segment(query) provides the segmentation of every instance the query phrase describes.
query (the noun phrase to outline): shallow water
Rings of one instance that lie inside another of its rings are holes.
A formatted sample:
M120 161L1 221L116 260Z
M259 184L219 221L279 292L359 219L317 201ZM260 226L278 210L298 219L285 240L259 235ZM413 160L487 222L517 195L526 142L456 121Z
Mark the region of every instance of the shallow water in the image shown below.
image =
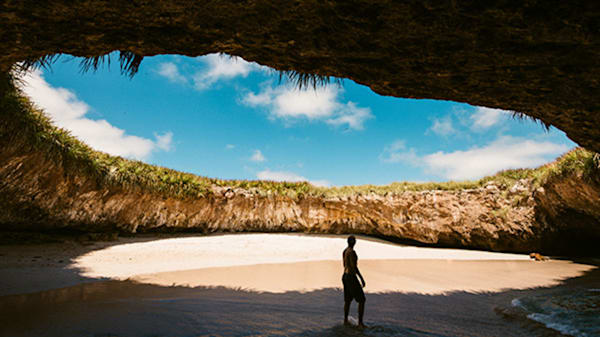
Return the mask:
M220 288L163 287L124 281L105 281L31 294L0 297L0 335L5 336L261 336L454 336L459 335L482 336L495 336L500 331L509 331L508 335L525 336L518 327L511 326L493 314L489 297L473 294L458 293L450 296L434 296L396 293L367 295L367 307L365 321L369 328L362 330L341 325L343 300L342 292L333 288L307 293L290 292L281 294L267 293L257 293ZM350 309L355 318L356 304Z
M524 311L527 318L540 323L551 329L555 330L565 335L581 337L596 336L600 336L600 292L596 291L592 288L580 288L576 289L570 289L553 293L554 294L533 295L517 298L512 301L512 305Z
M125 281L103 281L36 293L0 297L0 336L268 336L514 336L553 336L549 331L571 332L575 336L598 336L598 292L580 292L580 288L565 286L549 288L491 293L454 292L442 295L432 295L393 292L378 294L367 294L365 321L369 328L362 330L341 325L343 297L340 289L325 289L309 292L261 293L215 287L168 287ZM497 314L497 309L504 307L518 310L525 320L527 315L549 315L553 322L542 322L555 331L526 325ZM356 320L356 303L351 308L352 320ZM597 268L594 277L598 279Z

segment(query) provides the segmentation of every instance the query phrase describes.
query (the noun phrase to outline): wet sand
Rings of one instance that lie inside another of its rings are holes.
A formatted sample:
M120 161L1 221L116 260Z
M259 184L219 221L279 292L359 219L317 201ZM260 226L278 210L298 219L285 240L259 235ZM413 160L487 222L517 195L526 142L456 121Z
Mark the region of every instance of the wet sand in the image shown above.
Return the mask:
M529 261L469 260L361 260L359 267L367 282L365 293L380 293L395 292L425 294L444 294L455 291L480 292L498 292L509 289L522 289L559 285L560 281L570 277L582 275L595 267L564 261L549 261L541 264ZM136 276L130 279L138 282L165 286L210 287L217 287L221 286L234 289L243 289L252 291L280 293L291 291L306 292L329 288L340 288L343 269L339 261L312 261L283 264L264 264L244 266L210 268L159 273Z
M359 256L359 266L366 278L367 308L366 321L372 328L362 331L340 326L342 304L340 251L345 247L345 237L272 234L237 234L199 237L124 239L109 243L96 243L86 246L55 244L50 245L0 246L0 293L0 317L0 335L15 336L249 336L322 336L514 336L551 335L557 333L528 319L511 305L514 299L533 294L552 294L575 286L586 289L600 280L596 263L561 260L534 262L524 255L401 246L359 237L356 249Z

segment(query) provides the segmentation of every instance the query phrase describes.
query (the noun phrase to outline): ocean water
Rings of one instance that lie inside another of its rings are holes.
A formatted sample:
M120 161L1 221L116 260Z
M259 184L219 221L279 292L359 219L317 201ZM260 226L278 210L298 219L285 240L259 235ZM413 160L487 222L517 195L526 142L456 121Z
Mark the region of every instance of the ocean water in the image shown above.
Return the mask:
M600 289L592 288L583 288L579 289L568 289L558 292L526 296L513 299L511 304L515 308L522 311L525 316L530 320L543 324L547 328L557 331L564 335L582 337L600 336Z

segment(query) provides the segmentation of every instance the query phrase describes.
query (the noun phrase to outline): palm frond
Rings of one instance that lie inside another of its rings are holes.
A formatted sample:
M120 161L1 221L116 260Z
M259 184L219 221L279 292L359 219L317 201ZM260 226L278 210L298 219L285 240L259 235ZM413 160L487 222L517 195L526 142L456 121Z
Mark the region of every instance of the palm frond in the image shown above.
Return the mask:
M38 58L32 58L26 59L18 64L17 65L17 71L21 72L25 72L36 69L52 70L52 64L58 59L61 54L48 54L42 56Z
M107 64L110 68L110 56L109 54L106 54L102 55L83 58L80 62L80 73L85 73L89 71L94 71L94 72L98 70L101 65Z
M540 124L544 127L547 132L549 131L552 125L540 119L526 114L521 112L515 111L510 111L511 115L513 119L524 120L529 120Z
M121 51L119 57L120 66L122 74L129 76L131 79L138 71L141 63L143 59L143 56L138 55L132 52L126 51Z
M309 73L301 72L293 70L285 70L283 71L279 71L279 83L281 83L285 77L289 82L291 82L299 89L307 88L311 87L314 89L328 85L331 81L331 78L328 76L320 75ZM341 85L341 80L336 78L335 77L335 82L339 85Z

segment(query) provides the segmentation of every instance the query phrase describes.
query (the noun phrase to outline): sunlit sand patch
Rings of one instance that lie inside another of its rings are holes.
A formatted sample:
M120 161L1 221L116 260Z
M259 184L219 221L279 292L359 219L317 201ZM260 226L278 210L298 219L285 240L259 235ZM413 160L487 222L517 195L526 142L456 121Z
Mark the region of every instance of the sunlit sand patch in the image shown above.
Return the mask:
M170 239L120 245L89 253L76 259L72 266L81 269L84 276L118 279L131 278L139 282L163 285L210 286L221 286L269 292L306 291L341 286L341 252L346 246L346 236L322 236L279 234L237 234ZM577 276L595 267L564 261L532 262L525 254L509 254L466 250L414 247L398 245L359 237L356 247L359 257L359 266L367 281L366 292L408 292L436 294L452 291L469 291L473 292L496 291L555 285L563 279Z
M361 271L367 282L365 293L400 292L426 294L442 294L454 291L481 292L497 292L509 289L522 289L558 285L562 279L581 275L594 267L565 261L553 261L545 263L537 263L528 261L472 260L364 260L359 263ZM166 286L179 285L192 287L203 286L222 286L230 288L279 293L289 291L307 292L320 289L341 287L341 275L343 271L339 261L309 261L283 264L266 264L243 266L208 268L141 275L133 277L135 281Z
M76 259L72 267L80 268L85 276L94 277L127 278L135 275L153 273L214 267L225 267L272 263L282 263L329 260L340 260L343 249L347 246L345 236L325 236L294 234L232 234L168 239L119 245L91 252ZM383 241L359 237L356 248L360 259L437 259L460 260L530 260L526 254L508 254L467 250L414 247L393 244Z

